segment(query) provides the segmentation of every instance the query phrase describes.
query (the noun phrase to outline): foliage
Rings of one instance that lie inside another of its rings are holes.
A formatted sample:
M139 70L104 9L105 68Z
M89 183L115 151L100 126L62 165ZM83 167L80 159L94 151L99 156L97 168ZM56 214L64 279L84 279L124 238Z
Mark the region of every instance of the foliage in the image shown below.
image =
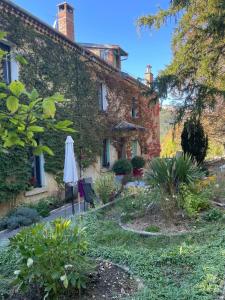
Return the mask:
M224 213L220 210L216 208L213 208L209 210L204 214L203 219L210 222L215 221L217 221L224 217Z
M183 186L180 186L181 199L182 199L180 204L182 208L184 208L185 211L188 216L188 217L192 218L193 217L197 217L200 211L207 209L210 207L209 199L209 195L207 190L201 191L202 192L197 192L189 187L185 185L181 185Z
M186 111L195 115L200 115L205 108L212 107L219 99L223 99L225 94L225 84L223 68L224 63L225 13L225 5L223 0L211 0L207 1L197 0L176 0L170 1L167 9L159 9L158 13L141 17L138 21L139 25L158 29L172 19L175 19L173 37L172 41L173 55L172 61L154 82L161 97L166 98L168 94L172 95L181 104L178 110L177 121L184 117Z
M40 217L38 212L34 209L26 207L19 207L14 211L7 217L3 218L2 224L3 228L1 229L4 229L4 227L10 230L12 230L22 226L28 226L40 220Z
M133 168L136 169L134 168L140 169L138 168L143 168L145 164L145 162L144 158L139 156L136 156L132 158L131 163Z
M31 166L28 159L28 154L25 148L21 147L13 147L8 151L0 153L0 203L14 200L19 193L28 189L29 185L29 180L31 176Z
M120 185L116 180L115 175L111 173L106 173L104 174L103 174L95 181L94 188L97 195L103 203L106 203L110 201L113 197L119 190L120 189Z
M200 167L193 163L191 158L187 156L182 156L178 157L174 157L170 159L166 158L156 158L152 160L149 166L148 170L146 174L146 180L151 184L158 186L164 190L164 191L170 195L174 195L178 190L180 184L183 183L189 184L196 181L204 176L204 172L200 168Z
M65 100L59 93L55 93L54 95L43 98L40 96L36 89L32 88L30 93L27 91L25 85L19 81L12 81L8 86L5 82L0 82L1 113L0 116L0 147L7 148L15 146L31 146L35 148L35 153L39 154L44 151L51 155L54 153L45 145L38 145L36 138L37 134L43 133L48 127L51 131L56 129L70 132L74 130L68 127L73 123L70 121L66 120L55 123L54 117L56 112L56 104ZM2 52L0 58L0 62L6 56L11 54Z
M206 156L208 147L208 139L207 135L205 135L203 127L199 119L198 120L191 118L184 123L184 126L183 131L181 135L181 142L182 148L185 154L190 156L198 163L202 163L204 160Z
M70 220L57 219L50 224L38 224L31 228L25 229L11 239L10 245L12 249L16 249L21 257L18 262L18 270L14 271L17 275L15 283L19 288L27 290L33 283L37 288L38 294L54 299L66 292L66 290L70 290L74 288L79 289L86 287L87 276L90 271L90 263L86 255L88 247L84 234L84 229L77 225L73 226Z
M112 169L115 173L117 175L119 175L130 174L132 170L132 166L129 160L125 159L121 159L117 160L114 164Z
M44 199L46 198L42 199L36 203L31 203L30 202L29 207L34 209L38 212L40 216L45 217L49 216L50 215L50 211L51 211L48 199Z
M205 300L210 300L218 297L224 285L224 262L221 258L224 254L224 231L225 225L222 223L204 224L201 230L179 236L144 238L136 234L125 231L119 226L108 218L108 214L99 215L91 214L85 222L90 243L90 253L95 257L101 257L126 266L137 276L144 281L145 288L140 290L133 298L138 300L149 299L154 300L163 299L172 300L176 299ZM117 209L116 205L113 209Z

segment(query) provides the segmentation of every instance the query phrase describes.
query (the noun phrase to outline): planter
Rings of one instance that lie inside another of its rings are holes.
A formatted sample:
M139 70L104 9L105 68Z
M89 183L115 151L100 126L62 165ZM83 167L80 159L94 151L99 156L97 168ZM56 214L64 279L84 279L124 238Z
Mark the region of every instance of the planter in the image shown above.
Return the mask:
M116 174L116 180L118 183L122 183L123 180L125 176L125 174Z

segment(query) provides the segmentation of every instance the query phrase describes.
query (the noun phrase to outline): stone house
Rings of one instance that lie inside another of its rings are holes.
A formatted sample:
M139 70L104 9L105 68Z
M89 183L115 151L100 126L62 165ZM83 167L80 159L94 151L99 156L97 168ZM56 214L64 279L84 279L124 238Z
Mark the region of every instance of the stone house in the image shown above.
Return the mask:
M6 83L19 79L23 81L29 86L34 82L34 86L38 89L44 81L48 81L44 89L50 92L58 87L60 92L66 93L68 84L73 86L73 82L62 83L57 81L57 73L65 74L74 72L75 59L70 63L60 54L67 51L71 57L76 54L77 59L84 64L91 74L89 80L96 83L98 91L98 113L100 124L104 124L106 135L100 137L101 150L92 163L81 170L80 176L96 178L102 172L109 170L115 161L120 158L126 158L130 159L134 156L141 155L148 160L160 155L159 120L159 105L156 93L149 93L153 78L150 65L146 66L145 79L144 83L121 70L121 60L129 54L118 45L79 43L75 41L74 18L74 8L66 2L59 4L58 9L57 21L53 28L28 12L7 0L0 0L0 30L8 32L7 37L4 41L0 41L0 48L9 52L15 51L31 58L33 69L28 68L25 72L13 58L3 61L1 69L1 76ZM32 177L35 182L33 188L28 191L20 193L16 198L20 201L31 201L39 199L57 192L58 186L54 176L45 170L46 158L42 155L29 160L32 167ZM35 50L42 47L42 51L35 58ZM81 81L80 88L85 90L85 81ZM4 211L5 204L0 204L1 211ZM49 55L47 60L44 56L45 52ZM29 41L25 39L29 37L26 32L30 32ZM55 46L57 53L52 53ZM54 75L54 70L61 70ZM35 66L37 61L40 67ZM35 80L31 81L35 75ZM87 130L91 129L91 124ZM86 143L90 143L87 138Z

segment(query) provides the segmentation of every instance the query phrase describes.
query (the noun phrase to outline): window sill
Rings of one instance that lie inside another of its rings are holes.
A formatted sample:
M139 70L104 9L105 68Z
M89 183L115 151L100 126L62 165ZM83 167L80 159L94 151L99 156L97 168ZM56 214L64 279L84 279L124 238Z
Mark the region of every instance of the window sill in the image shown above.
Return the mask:
M46 193L48 191L46 187L43 187L39 188L35 188L29 191L25 192L25 197L29 197L44 193Z

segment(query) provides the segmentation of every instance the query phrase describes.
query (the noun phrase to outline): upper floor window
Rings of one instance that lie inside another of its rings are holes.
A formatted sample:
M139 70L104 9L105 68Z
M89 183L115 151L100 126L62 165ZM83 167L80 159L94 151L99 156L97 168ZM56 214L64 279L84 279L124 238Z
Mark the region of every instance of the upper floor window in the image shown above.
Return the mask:
M10 46L0 42L0 50L2 50L6 52L6 54L3 59L1 63L1 69L0 67L1 77L5 83L9 84L11 81L18 80L19 76L19 65L17 61L15 59L14 55L11 54L11 50Z
M107 92L107 88L105 84L101 83L99 86L99 107L100 111L106 111L108 107Z
M100 52L100 58L101 58L106 61L108 60L108 50L104 49L101 49Z
M134 96L132 99L132 101L131 114L132 118L137 118L138 116L138 111L137 100Z

